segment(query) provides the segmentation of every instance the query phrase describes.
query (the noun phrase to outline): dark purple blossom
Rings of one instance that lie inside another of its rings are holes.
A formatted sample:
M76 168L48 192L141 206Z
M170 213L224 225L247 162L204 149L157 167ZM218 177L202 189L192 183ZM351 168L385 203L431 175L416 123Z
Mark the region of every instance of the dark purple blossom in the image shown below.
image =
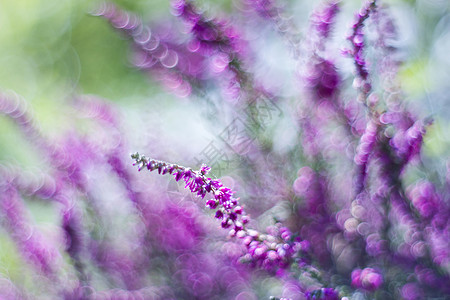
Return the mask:
M329 61L317 56L318 57L312 57L309 65L305 73L305 77L306 87L311 91L313 95L313 99L319 102L324 100L328 100L332 101L336 97L338 86L340 82L340 79L335 66Z

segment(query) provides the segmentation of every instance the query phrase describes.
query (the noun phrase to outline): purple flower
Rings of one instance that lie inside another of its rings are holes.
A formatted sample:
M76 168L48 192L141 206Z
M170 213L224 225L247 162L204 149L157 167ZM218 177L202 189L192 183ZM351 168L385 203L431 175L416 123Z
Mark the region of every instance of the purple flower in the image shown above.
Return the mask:
M203 165L200 170L196 171L177 165L151 159L148 159L144 156L140 156L137 152L131 156L135 161L134 165L138 165L139 170L146 166L149 171L158 170L159 174L163 174L162 170L167 170L166 173L173 174L176 181L183 179L185 182L185 188L187 188L193 193L202 198L206 196L207 193L211 194L214 198L207 201L206 206L212 209L218 209L215 216L223 220L222 225L223 228L228 228L232 225L235 225L235 229L242 227L242 221L240 221L244 213L241 206L238 207L238 199L233 197L234 192L230 189L222 186L221 182L205 176L210 168ZM233 210L237 207L241 214L238 214Z
M180 16L184 21L186 26L190 32L192 32L195 38L194 42L199 45L197 50L196 50L208 55L218 51L231 55L231 59L242 51L240 44L240 40L236 30L229 25L214 19L207 18L197 10L197 9L189 0L172 0L173 13L177 16Z
M203 171L205 169L204 165L199 171L194 171L188 168L148 158L135 152L131 156L139 170L146 166L150 171L168 168L170 173L175 172L174 176L176 180L183 179L186 183L185 188L188 188L193 193L203 198L209 193L215 198L206 201L206 206L213 210L216 209L215 218L221 220L221 227L225 229L232 228L229 235L241 237L247 248L247 255L243 257L243 260L248 262L255 266L262 267L268 271L275 272L279 269L287 268L293 257L303 250L299 240L292 242L291 239L292 235L288 229L284 227L268 234L261 234L255 230L247 229L245 226L249 221L242 207L238 205L238 199L233 196L234 192L230 188L224 187L219 180L206 177Z
M383 277L380 272L372 268L366 268L362 270L358 269L354 270L351 275L352 282L352 286L368 291L374 291L380 288L383 283Z
M369 163L369 158L372 154L377 142L377 137L379 126L370 120L367 125L366 129L361 138L357 147L355 156L354 157L354 162L356 163L358 170L356 181L356 191L358 194L362 192L365 186L365 182L368 171Z
M422 145L423 137L425 133L425 124L421 121L416 121L413 125L406 129L399 128L399 129L392 139L390 140L390 144L395 151L398 157L403 160L404 164L416 157L420 152Z
M189 62L200 59L185 49L178 47L172 43L163 40L147 26L143 25L137 16L127 12L123 11L111 3L105 3L92 15L105 17L114 28L121 31L133 41L134 51L133 64L137 67L144 70L149 70L170 90L180 97L185 97L191 94L192 90L191 82L195 80L196 74L191 72L193 69Z
M352 45L352 49L347 52L353 57L356 70L356 77L354 83L355 86L363 92L363 94L368 95L368 94L372 88L371 83L369 77L369 73L367 69L367 64L364 56L365 46L363 28L365 22L369 17L376 7L376 0L369 0L365 2L364 6L356 16L354 22L352 26L351 34L347 38Z
M430 182L424 181L420 181L407 189L407 194L415 208L416 208L422 217L427 219L432 217L438 212L440 204L439 196L436 192L434 186Z
M314 100L319 102L323 100L333 100L336 96L338 88L340 81L336 68L333 63L318 56L311 58L310 62L304 76L305 76L305 80L306 86L311 92Z
M333 289L331 288L323 288L308 292L305 295L307 300L339 300L339 293Z
M54 244L47 238L34 226L30 222L26 213L26 209L15 187L7 182L3 182L4 178L0 178L0 211L3 220L11 236L25 260L33 265L38 273L45 275L50 279L56 279L54 277L62 266L61 258Z
M325 47L324 43L326 42L331 32L332 26L339 11L339 0L333 0L331 1L325 1L319 4L319 7L315 9L310 19L311 25L311 29L312 33L310 38L312 43L311 47L316 51L323 51Z

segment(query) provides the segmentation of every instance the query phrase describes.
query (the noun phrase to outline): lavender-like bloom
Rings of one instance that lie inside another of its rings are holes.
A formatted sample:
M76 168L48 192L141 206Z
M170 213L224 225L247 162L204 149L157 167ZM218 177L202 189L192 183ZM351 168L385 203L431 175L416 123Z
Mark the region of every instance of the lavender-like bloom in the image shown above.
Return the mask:
M428 219L433 217L439 210L440 202L439 195L435 191L433 186L430 182L422 181L412 186L407 190L407 194L415 208L416 208L422 217Z
M354 83L355 87L361 90L365 99L372 88L367 67L367 63L365 57L365 46L364 35L363 31L364 23L369 17L371 13L375 10L376 6L376 0L370 0L365 2L364 6L357 15L354 23L352 26L351 33L347 39L352 43L352 49L347 52L353 57L356 70L356 77Z
M201 14L191 2L187 0L177 0L172 1L173 13L183 19L186 26L190 32L194 35L195 39L191 41L192 50L198 51L206 55L210 55L219 52L226 53L229 57L225 58L230 62L234 59L238 59L243 50L242 46L242 42L236 29L217 20L208 18Z
M35 183L25 176L20 174L21 170L13 172L0 172L7 174L15 188L29 195L51 200L60 205L61 225L64 235L64 246L72 261L81 286L88 283L82 259L86 244L86 237L82 223L81 212L74 196L75 190L79 189L90 200L91 192L85 179L87 168L95 156L94 145L83 139L73 134L68 133L66 143L54 144L42 136L31 113L20 103L21 99L17 97L6 96L0 100L3 105L4 112L9 114L18 124L24 126L22 129L26 135L31 134L31 141L44 151L44 155L48 157L50 167L54 168L53 178L41 178L42 183ZM112 113L106 111L104 106L102 112L96 111L95 116L111 126L115 123ZM139 276L127 277L124 281L131 289ZM15 100L20 104L15 106L15 110L8 108ZM90 106L92 114L95 105ZM20 122L24 119L28 122Z
M214 198L206 201L206 206L215 212L215 218L221 221L222 229L231 228L230 235L243 238L243 242L249 253L243 257L243 261L247 261L257 266L261 266L270 271L276 271L280 268L287 268L292 258L302 250L307 250L306 242L301 243L299 238L294 239L288 228L281 228L272 234L263 234L246 227L250 220L238 202L239 199L233 196L234 192L230 189L223 186L219 180L210 178L206 176L211 169L204 165L197 171L181 166L148 158L135 152L131 156L137 166L139 171L144 168L150 171L158 170L159 175L169 174L173 175L176 181L182 180L186 183L185 187L198 196L203 199L210 193Z
M312 36L310 37L312 45L310 47L317 51L321 51L325 50L325 43L330 35L336 17L339 11L339 0L332 0L330 1L322 2L320 7L317 9L315 9L311 17L311 26Z
M307 89L310 90L312 99L320 103L321 101L326 100L331 101L336 100L338 93L338 86L340 82L340 79L338 74L336 68L332 62L316 55L312 57L311 56L311 60L307 67L304 74L306 86Z
M225 93L233 98L238 98L243 85L248 80L246 74L241 70L241 66L244 53L244 46L237 30L229 24L214 19L208 18L198 12L196 7L190 1L184 0L176 0L172 1L173 13L182 18L187 29L194 37L189 43L189 48L192 52L199 53L206 57L211 57L210 68L212 74L220 74L225 77L219 81L224 87Z
M383 277L380 272L372 268L366 268L362 270L360 269L356 269L352 272L351 276L352 280L352 285L356 288L360 288L367 291L374 291L380 288L383 283Z
M331 288L322 288L316 290L310 291L305 294L307 300L338 300L340 299L339 294L338 292Z
M179 96L185 97L191 94L192 90L191 82L195 77L190 71L194 69L190 65L195 58L189 56L183 59L183 53L178 49L169 43L164 41L147 26L142 24L138 17L130 13L121 10L112 3L105 3L92 15L105 17L111 24L115 28L122 31L133 40L135 51L135 55L133 59L133 64L137 67L146 70L150 70L156 74L170 90L174 91Z
M233 197L234 192L230 189L223 186L219 180L210 178L206 176L211 168L203 165L199 171L195 171L191 169L177 165L151 159L145 157L136 153L131 156L135 161L134 165L138 165L138 171L145 167L150 171L158 170L158 173L163 175L167 173L172 174L176 181L183 180L187 183L185 187L190 189L190 191L203 199L209 193L213 195L212 199L206 201L206 206L215 211L215 217L220 220L223 228L232 228L237 232L244 230L245 226L249 220L245 215L241 206L238 205L238 199Z
M425 124L421 121L416 121L411 127L406 130L399 130L395 135L390 141L390 143L397 155L403 162L405 164L417 156L420 152L422 145L423 137L426 131Z
M170 69L176 66L178 61L178 57L177 53L170 49L166 43L162 42L158 36L153 33L149 27L142 24L138 17L130 13L121 10L111 3L105 3L97 11L92 14L106 18L111 24L115 28L122 31L133 39L135 45L145 57L142 57L141 61L136 61L137 66L145 68L149 68L156 64L159 67ZM171 61L171 63L166 62Z
M28 139L35 144L35 145L39 150L47 152L52 153L54 149L49 146L46 140L42 138L42 135L37 123L32 114L27 107L27 102L21 97L17 94L13 92L6 92L0 91L0 113L4 114L11 118L19 127Z
M378 127L373 121L369 121L367 125L366 129L359 142L354 159L358 169L356 177L356 190L357 194L361 193L365 186L365 182L367 175L370 155L372 154L377 141Z
M34 183L24 176L20 176L20 171L7 174L13 181L14 187L31 195L37 196L45 199L49 198L62 205L62 221L67 240L67 250L71 256L75 263L75 267L82 273L81 266L78 257L81 245L80 220L72 199L68 196L67 187L68 182L75 185L83 186L83 175L75 165L75 160L67 158L62 149L48 141L42 134L37 123L29 109L27 109L25 101L17 95L0 93L0 111L6 114L14 120L20 127L22 131L31 141L35 146L41 150L57 171L59 176L55 181L51 178L42 178L41 181L43 181L41 186L34 186ZM32 242L34 238L29 240Z
M27 261L31 263L36 269L40 273L46 276L51 280L57 280L57 273L61 267L61 263L58 251L54 245L49 242L29 221L25 208L20 198L17 190L9 182L3 182L4 178L0 178L0 211L2 219L10 232L11 236L18 246L20 251Z

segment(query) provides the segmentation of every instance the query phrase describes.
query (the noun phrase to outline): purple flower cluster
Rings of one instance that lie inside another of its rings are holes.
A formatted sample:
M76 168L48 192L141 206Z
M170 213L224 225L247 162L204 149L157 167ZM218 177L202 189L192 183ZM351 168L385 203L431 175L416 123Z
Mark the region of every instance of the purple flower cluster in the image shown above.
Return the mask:
M288 228L279 226L271 229L270 233L262 234L254 230L247 230L247 234L243 239L243 243L247 249L247 253L241 259L242 262L249 262L252 266L262 268L270 272L281 274L283 269L289 268L293 258L298 258L300 257L309 251L309 242L298 237L294 238Z
M339 300L339 294L334 290L330 288L322 288L317 290L311 291L306 293L306 299L309 300Z
M423 181L417 183L413 186L410 186L407 192L408 196L411 200L411 202L423 218L429 219L433 217L439 210L439 205L441 201L438 194L436 194L435 187L429 182Z
M336 68L333 63L318 56L312 58L310 67L306 72L306 87L312 91L313 95L313 99L317 99L317 101L321 101L325 100L332 101L334 96L336 95L336 91L340 82L340 79L337 73Z
M190 191L202 199L211 194L213 198L206 201L205 205L215 212L215 218L221 221L221 227L225 229L231 228L230 236L236 236L240 238L248 251L240 260L249 263L254 266L261 267L272 272L276 272L280 269L285 269L289 267L292 259L301 253L309 251L309 242L293 236L289 229L285 227L275 227L271 228L270 232L263 234L255 230L248 229L246 225L250 222L249 216L245 214L243 207L239 205L238 199L233 196L234 192L230 189L226 187L217 179L212 179L206 176L211 169L204 165L197 171L185 167L148 158L135 152L131 156L137 166L139 171L144 168L150 171L157 170L160 175L169 174L173 175L176 181L183 180Z
M376 0L370 0L365 2L364 6L356 16L355 21L352 27L351 33L347 39L352 43L352 49L347 52L353 57L356 70L356 77L354 82L354 86L361 90L364 94L368 95L372 88L367 67L365 48L364 34L363 31L365 21L366 21L376 8Z
M181 17L188 31L193 34L193 38L190 42L190 48L205 55L210 55L219 52L223 53L227 55L222 57L224 61L228 60L230 62L234 59L239 59L239 55L243 50L241 44L242 42L236 29L225 23L217 20L207 18L199 12L197 8L189 1L185 0L177 0L172 1L173 13L177 16Z
M206 201L206 206L215 211L215 217L221 221L222 228L231 228L237 233L242 230L245 230L245 225L249 220L245 214L242 207L238 205L238 199L234 198L232 190L223 186L219 180L210 178L206 176L211 169L204 165L197 171L177 165L151 159L149 159L136 153L131 156L134 159L139 171L143 168L146 168L150 171L158 170L158 173L163 175L168 173L173 175L176 181L183 180L190 191L203 199L208 194L212 194L213 198Z
M202 57L196 55L185 48L181 47L172 41L167 41L160 37L157 32L153 32L150 27L143 24L137 16L122 10L110 3L104 3L102 7L95 11L92 15L101 16L107 19L113 27L123 32L132 39L134 48L134 53L132 61L135 66L148 72L155 75L169 90L181 97L186 97L192 93L192 83L198 74L198 64L201 64Z
M313 13L310 19L311 24L312 28L312 32L313 36L311 37L313 45L314 50L319 51L324 51L324 44L327 40L331 33L333 25L335 22L335 18L339 11L339 1L329 1L321 3L322 7L316 9Z
M362 270L360 269L356 269L351 273L352 285L356 288L360 288L369 291L374 291L380 288L383 283L383 276L373 268L366 268Z
M245 51L244 41L240 37L239 32L233 27L225 22L207 17L198 11L191 1L183 0L172 0L173 14L181 18L185 27L186 31L192 35L192 39L189 41L187 46L190 51L200 54L209 62L207 70L211 71L212 77L220 77L219 83L226 94L236 99L239 96L242 86L247 79L245 73L240 70Z
M134 54L131 62L137 67L148 72L163 83L169 90L181 97L187 97L194 91L199 91L199 87L213 81L220 85L227 97L235 98L239 96L243 84L247 79L245 73L241 71L241 61L244 56L246 47L237 30L230 25L215 19L210 19L199 13L197 8L189 0L172 1L173 14L182 19L186 33L191 34L192 38L188 40L176 34L168 35L158 35L158 29L151 30L149 26L143 24L136 15L123 11L111 3L106 3L92 14L106 18L114 28L123 32L133 41Z
M26 214L26 210L18 195L18 191L9 182L5 186L3 182L0 187L1 195L1 205L0 210L2 214L2 218L10 232L20 251L27 261L31 262L37 269L41 273L46 276L51 280L56 280L56 275L55 269L61 262L56 247L47 241L41 232L36 231L33 227Z
M39 295L56 298L77 299L113 297L130 297L152 299L195 297L199 299L211 299L211 295L219 295L234 299L240 292L248 292L246 273L218 252L200 247L200 243L206 243L206 234L214 231L195 206L175 202L176 197L168 198L166 192L147 188L139 184L132 171L127 168L122 149L126 144L126 138L116 139L120 130L120 117L110 105L97 98L91 97L79 98L72 102L75 114L82 119L88 118L96 123L98 135L79 136L76 132L66 133L63 139L57 140L44 137L30 111L23 104L24 100L13 94L2 94L0 98L0 109L22 128L23 133L30 139L36 152L44 157L46 171L36 172L16 166L0 166L0 211L2 223L18 250L18 254L40 279L36 282L41 285ZM48 234L35 225L30 215L28 205L30 201L43 203L55 209L58 219L56 232ZM1 296L15 295L19 298L31 297L22 286L13 284L0 292ZM158 272L168 272L174 284L153 286L150 279L159 276ZM213 183L218 197L225 203L232 193L224 189L219 194L220 186ZM233 206L233 213L243 212L238 206ZM205 166L200 172L205 176L209 170ZM175 275L169 272L173 268L179 270ZM239 290L227 288L229 286L240 286ZM124 223L120 219L124 216L129 220ZM107 192L111 187L117 195ZM111 215L117 218L111 223ZM94 282L105 282L98 285ZM112 179L115 183L107 183Z

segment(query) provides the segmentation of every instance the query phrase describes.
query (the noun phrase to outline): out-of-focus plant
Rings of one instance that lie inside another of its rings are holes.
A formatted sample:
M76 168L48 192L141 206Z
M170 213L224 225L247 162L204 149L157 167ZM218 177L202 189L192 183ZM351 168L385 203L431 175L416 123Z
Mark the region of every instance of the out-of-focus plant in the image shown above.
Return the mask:
M445 179L432 175L421 150L426 131L433 123L430 118L422 119L404 100L399 73L403 60L396 46L398 31L389 7L377 0L362 3L345 37L335 34L344 2L329 0L317 4L302 35L286 8L275 0L236 1L234 14L214 17L194 1L173 0L171 6L175 20L147 25L137 16L111 3L102 3L91 14L103 18L130 43L130 63L178 97L181 105L188 99L198 103L210 128L221 130L213 135L214 140L192 160L194 139L186 126L188 116L179 112L166 123L153 124L154 114L143 105L145 128L129 129L125 118L118 108L99 97L74 96L69 104L72 124L87 123L85 128L71 129L58 139L45 135L22 97L11 91L0 92L0 112L12 120L45 163L40 171L3 163L0 169L0 211L2 228L8 233L4 243L14 247L25 281L2 277L0 295L7 299L31 298L99 299L261 299L385 299L444 299L450 296L450 184L448 172ZM297 64L289 78L273 78L261 70L261 55L271 45L258 46L258 30L278 33L273 41L282 41ZM164 160L180 159L197 166L198 170L136 154L130 155L139 169L173 175L173 184L150 174L140 174L133 170L129 156L134 147ZM49 207L54 211L56 228L46 229L35 224L29 208L35 204ZM161 133L173 122L180 125L175 129L188 137L182 146ZM213 143L219 141L231 150L226 153ZM352 66L352 73L345 69L345 63Z

